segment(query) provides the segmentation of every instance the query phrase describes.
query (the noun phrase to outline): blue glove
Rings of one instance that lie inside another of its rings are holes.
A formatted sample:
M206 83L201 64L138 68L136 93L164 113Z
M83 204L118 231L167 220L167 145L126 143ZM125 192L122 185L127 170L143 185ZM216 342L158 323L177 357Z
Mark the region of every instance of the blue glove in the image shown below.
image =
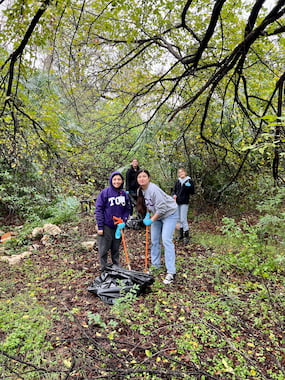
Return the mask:
M186 182L185 185L187 187L191 187L191 184L188 182Z
M121 231L118 227L116 228L115 237L116 239L120 239L121 237Z
M148 218L144 218L143 221L144 225L148 226L152 224L153 223L152 219Z
M148 212L143 220L144 225L148 226L152 224L153 222L151 218L150 217L150 213Z
M125 226L125 223L123 222L124 223L119 223L117 226L115 234L115 238L118 239L122 238L121 237L121 228L122 230Z

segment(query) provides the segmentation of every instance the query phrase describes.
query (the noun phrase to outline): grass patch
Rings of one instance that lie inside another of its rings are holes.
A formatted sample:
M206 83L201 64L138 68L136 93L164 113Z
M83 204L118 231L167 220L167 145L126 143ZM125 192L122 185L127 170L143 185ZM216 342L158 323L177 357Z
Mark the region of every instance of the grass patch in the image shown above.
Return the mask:
M0 345L1 350L11 354L25 354L27 358L33 357L35 353L44 349L49 349L50 345L45 340L47 331L51 325L51 321L47 318L48 314L43 307L39 305L37 301L27 295L21 294L1 302L0 307L0 317L1 333L5 336Z
M39 304L35 298L26 293L22 293L10 298L1 301L0 306L0 332L1 336L0 349L1 362L0 367L1 378L8 378L10 371L6 369L10 367L11 373L19 374L18 378L31 379L40 379L41 375L38 373L38 369L42 364L44 360L44 353L50 351L52 347L50 343L47 339L47 333L52 324L48 311L44 307ZM34 369L25 364L32 361ZM17 361L12 359L17 357Z

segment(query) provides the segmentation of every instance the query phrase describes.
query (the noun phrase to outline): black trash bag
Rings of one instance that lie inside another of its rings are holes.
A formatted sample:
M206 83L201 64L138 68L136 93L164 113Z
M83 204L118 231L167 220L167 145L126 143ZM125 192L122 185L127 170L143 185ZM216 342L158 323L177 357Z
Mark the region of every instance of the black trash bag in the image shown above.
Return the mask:
M126 227L137 230L142 229L145 227L143 223L143 218L139 215L135 216L130 216L127 221L126 223Z
M151 284L154 282L154 277L149 274L132 270L127 270L112 264L108 264L105 268L101 275L95 278L91 285L86 289L90 292L95 294L104 302L110 305L113 305L116 299L122 297L122 294L126 294L132 289L134 289L134 285L138 285L135 289L137 296L146 292Z

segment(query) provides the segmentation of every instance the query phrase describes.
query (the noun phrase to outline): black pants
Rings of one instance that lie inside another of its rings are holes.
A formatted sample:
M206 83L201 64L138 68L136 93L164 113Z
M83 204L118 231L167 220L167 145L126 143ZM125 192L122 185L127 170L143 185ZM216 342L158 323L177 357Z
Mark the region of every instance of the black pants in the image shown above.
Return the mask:
M121 241L121 239L115 239L115 229L111 229L110 227L106 226L104 226L104 234L102 235L98 235L98 245L100 264L101 270L103 270L106 265L108 261L108 253L109 249L111 251L111 255L112 263L116 265L119 265L119 249Z
M131 203L131 215L133 215L136 208L137 196L137 192L132 190L129 191L129 196Z

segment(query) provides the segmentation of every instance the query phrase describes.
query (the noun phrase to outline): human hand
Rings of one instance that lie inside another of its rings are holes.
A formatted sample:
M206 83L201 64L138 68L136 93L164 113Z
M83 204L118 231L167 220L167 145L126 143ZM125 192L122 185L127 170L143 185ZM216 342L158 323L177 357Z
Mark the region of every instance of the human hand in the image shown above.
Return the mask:
M123 221L121 224L120 222L117 226L118 229L120 230L124 228L125 228L125 224Z
M147 213L144 219L143 220L144 225L148 226L152 224L153 222L151 218L150 217L150 213Z
M115 236L116 239L120 239L121 237L121 228L122 230L125 226L125 223L123 222L118 224L116 229Z
M97 230L97 234L99 235L103 235L104 231L102 230Z
M121 237L121 230L118 225L115 232L115 239L120 239Z

